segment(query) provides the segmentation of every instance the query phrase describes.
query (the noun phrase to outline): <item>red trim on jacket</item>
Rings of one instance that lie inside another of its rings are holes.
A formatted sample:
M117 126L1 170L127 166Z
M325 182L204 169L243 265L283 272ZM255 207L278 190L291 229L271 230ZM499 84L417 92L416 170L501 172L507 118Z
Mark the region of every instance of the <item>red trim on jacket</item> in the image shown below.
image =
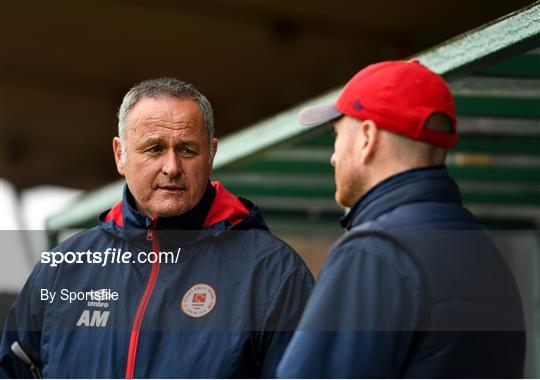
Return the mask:
M121 227L125 226L124 225L123 217L122 208L123 201L121 200L112 207L103 220L105 222L107 222L111 220L117 225Z
M138 342L142 323L149 300L153 292L158 276L161 262L157 261L152 263L150 275L143 294L139 303L135 316L131 331L128 349L128 354L126 366L125 379L133 379L138 347ZM160 247L158 235L156 232L156 225L157 217L152 217L152 225L150 229L148 229L147 239L151 241L152 252L160 252Z
M211 181L211 184L215 190L216 194L205 220L203 227L208 227L219 222L226 220L232 225L237 224L243 220L250 212L238 198L227 190L225 188L219 181ZM124 225L122 210L123 201L118 201L106 215L103 220L105 223L111 220L118 226L123 227Z
M215 190L216 194L211 207L204 222L203 227L208 227L221 221L226 220L232 224L236 224L242 221L249 214L249 210L244 205L237 197L224 188L220 182L216 181L211 181L211 184Z

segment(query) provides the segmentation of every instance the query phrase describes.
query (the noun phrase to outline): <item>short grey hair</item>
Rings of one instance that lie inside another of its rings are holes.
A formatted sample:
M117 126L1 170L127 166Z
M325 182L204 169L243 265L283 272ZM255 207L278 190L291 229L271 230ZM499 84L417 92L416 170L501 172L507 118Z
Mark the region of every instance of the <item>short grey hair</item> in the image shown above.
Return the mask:
M118 112L118 133L121 140L123 149L125 149L126 138L125 133L125 123L129 113L136 103L143 98L158 98L164 96L168 96L183 99L189 99L195 102L199 106L203 119L207 133L209 144L211 144L214 134L214 123L212 106L206 97L196 89L194 85L174 78L166 77L161 78L146 80L135 85L128 91L124 97Z

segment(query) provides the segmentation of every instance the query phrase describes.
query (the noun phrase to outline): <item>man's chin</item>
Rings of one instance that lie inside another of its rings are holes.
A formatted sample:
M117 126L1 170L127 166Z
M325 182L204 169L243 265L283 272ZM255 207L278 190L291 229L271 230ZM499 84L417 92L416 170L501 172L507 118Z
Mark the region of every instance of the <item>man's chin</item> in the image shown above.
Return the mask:
M179 200L163 200L157 207L153 209L153 216L160 217L170 217L179 216L184 214L189 211L193 207L190 207L183 202Z
M166 209L162 210L157 210L151 215L159 218L179 216L185 214L185 213L190 210L178 209L174 209L172 210Z
M338 205L344 208L349 208L353 206L350 203L340 192L336 191L335 196L335 200Z
M340 194L337 190L334 195L335 201L338 205L342 207L346 207L347 206L343 206L342 202L343 202Z

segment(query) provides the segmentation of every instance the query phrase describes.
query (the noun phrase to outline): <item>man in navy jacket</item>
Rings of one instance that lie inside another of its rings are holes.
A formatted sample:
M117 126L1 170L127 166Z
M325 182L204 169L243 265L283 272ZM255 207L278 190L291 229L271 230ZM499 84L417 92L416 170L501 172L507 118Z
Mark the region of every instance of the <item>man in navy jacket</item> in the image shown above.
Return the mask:
M522 377L525 347L524 323L520 296L512 274L475 219L463 206L459 190L444 166L446 151L457 142L455 109L451 93L443 79L416 61L391 61L368 66L349 81L335 104L308 108L300 114L302 124L314 125L332 122L336 133L335 150L331 162L335 168L336 202L351 209L341 223L349 231L334 246L326 260L298 328L278 367L278 376L287 378L412 377L445 378L472 377Z
M182 378L271 377L299 319L313 285L313 279L304 263L293 250L270 233L255 205L228 192L220 183L208 181L218 141L214 138L212 111L209 101L191 85L174 79L163 78L143 82L135 86L126 94L119 112L119 137L114 138L113 146L118 172L126 178L123 199L100 216L98 226L72 237L55 248L35 268L10 311L4 330L0 348L0 375L12 377L31 377L30 371L9 351L12 343L18 340L41 356L44 376L66 378L171 377Z

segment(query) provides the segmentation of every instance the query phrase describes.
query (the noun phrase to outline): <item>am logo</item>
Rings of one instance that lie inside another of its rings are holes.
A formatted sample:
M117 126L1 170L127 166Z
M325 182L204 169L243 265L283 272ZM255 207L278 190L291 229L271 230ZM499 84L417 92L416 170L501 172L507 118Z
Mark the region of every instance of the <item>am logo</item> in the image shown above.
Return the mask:
M89 327L99 327L104 328L107 324L110 311L90 310L83 310L83 311L76 325L78 327L82 326Z

